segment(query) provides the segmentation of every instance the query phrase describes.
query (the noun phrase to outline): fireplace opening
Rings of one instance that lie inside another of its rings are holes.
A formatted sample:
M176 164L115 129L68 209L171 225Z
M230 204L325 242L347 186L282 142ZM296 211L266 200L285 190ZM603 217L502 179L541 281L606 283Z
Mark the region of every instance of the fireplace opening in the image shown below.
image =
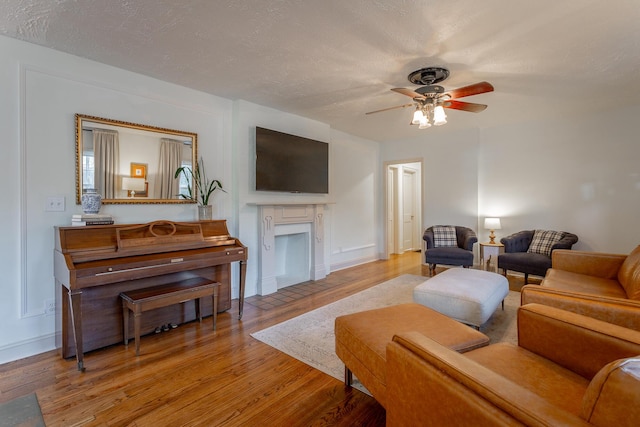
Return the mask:
M261 295L267 295L276 292L280 288L312 280L320 280L326 278L325 254L324 213L322 204L302 204L282 205L260 204L260 231L261 237L259 253L259 275L257 291Z
M275 235L276 282L279 289L310 280L310 260L309 237L309 232Z

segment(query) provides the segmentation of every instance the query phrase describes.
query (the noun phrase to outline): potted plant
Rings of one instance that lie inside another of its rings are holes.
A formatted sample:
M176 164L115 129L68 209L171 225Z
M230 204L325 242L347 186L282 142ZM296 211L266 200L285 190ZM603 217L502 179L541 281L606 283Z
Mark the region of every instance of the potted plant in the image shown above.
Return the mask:
M212 219L212 207L209 202L212 195L217 189L226 192L219 180L209 180L206 176L202 158L201 156L195 169L188 166L184 166L177 169L174 176L177 180L181 174L186 178L187 184L187 193L180 193L179 197L196 202L199 206L199 220Z

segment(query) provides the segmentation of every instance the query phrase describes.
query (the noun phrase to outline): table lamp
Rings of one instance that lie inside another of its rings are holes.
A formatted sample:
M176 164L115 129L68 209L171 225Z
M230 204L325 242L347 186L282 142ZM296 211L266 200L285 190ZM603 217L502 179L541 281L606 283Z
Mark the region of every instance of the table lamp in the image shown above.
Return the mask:
M128 191L129 197L135 197L135 192L137 191L141 192L145 190L145 178L122 177L122 189Z
M490 230L490 244L495 244L495 237L494 231L497 230L501 229L501 227L500 218L485 218L484 227L486 229Z

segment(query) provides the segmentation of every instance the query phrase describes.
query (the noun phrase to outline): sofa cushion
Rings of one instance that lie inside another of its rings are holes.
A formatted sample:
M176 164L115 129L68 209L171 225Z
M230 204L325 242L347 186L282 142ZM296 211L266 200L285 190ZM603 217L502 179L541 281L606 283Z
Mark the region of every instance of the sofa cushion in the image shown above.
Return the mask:
M583 403L581 417L596 426L628 426L635 425L640 417L640 395L637 391L640 386L640 358L633 358L614 361L603 367L592 380L583 399Z
M589 380L523 348L506 343L497 343L465 353L465 356L541 397L556 406L576 415L580 414L583 396L589 384Z
M434 247L458 247L456 235L456 231L455 226L433 226L434 243Z
M527 252L531 253L535 253L542 254L547 256L551 256L551 249L553 245L562 239L564 233L550 230L535 230L532 240Z
M515 252L513 253L506 253L498 255L498 267L508 270L512 270L540 276L544 276L549 268L552 266L551 258L542 254L523 252Z
M427 255L426 262L428 263L432 263L448 265L462 265L469 266L473 265L473 252L456 247L445 247L439 248L427 249L426 254Z
M623 287L629 299L640 300L640 245L627 256L618 273L618 280Z
M607 279L552 268L547 271L545 278L540 286L561 290L615 298L626 298L625 292L616 279Z

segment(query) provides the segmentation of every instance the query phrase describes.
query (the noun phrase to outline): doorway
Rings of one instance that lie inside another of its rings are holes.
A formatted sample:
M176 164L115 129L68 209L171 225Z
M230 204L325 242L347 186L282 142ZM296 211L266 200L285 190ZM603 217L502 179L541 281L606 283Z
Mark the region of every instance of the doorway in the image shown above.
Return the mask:
M405 161L385 162L385 235L386 245L385 258L392 254L400 254L410 251L417 251L422 250L422 159Z

